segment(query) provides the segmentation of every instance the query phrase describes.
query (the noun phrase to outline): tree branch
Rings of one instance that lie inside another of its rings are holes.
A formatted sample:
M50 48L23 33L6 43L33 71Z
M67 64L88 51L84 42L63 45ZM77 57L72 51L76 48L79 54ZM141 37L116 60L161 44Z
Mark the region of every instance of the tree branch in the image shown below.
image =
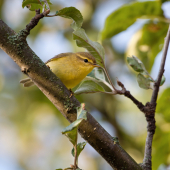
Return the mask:
M32 18L29 24L27 24L25 29L21 30L20 33L22 37L22 38L26 38L30 33L31 28L32 29L38 24L39 20L46 16L46 15L50 13L50 10L47 10L40 14L40 9L38 9L37 11L36 9L36 13L35 17Z
M81 106L77 99L73 95L70 99L69 97L71 94L70 92L63 84L50 70L38 57L30 48L27 43L25 39L28 34L27 30L27 35L23 34L23 30L17 34L12 30L0 19L0 48L6 52L18 65L21 69L21 71L28 75L39 89L45 94L48 98L67 119L70 123L76 120L76 107ZM84 139L109 163L111 167L115 169L140 170L141 168L122 148L118 143L114 142L114 140L88 112L87 114L87 121L82 121L79 128L79 132Z
M161 62L159 71L158 75L157 80L154 85L154 87L151 100L151 102L150 100L151 104L155 105L157 100L158 93L161 81L164 71L165 61L166 61L167 53L169 45L170 37L170 25L167 33L167 36L166 36L164 45L163 54Z
M156 103L158 95L160 85L162 77L164 72L164 68L167 55L168 47L169 47L170 35L170 25L167 33L167 37L166 35L164 46L162 59L158 75L156 82L155 82L153 91L150 103L148 103L149 108L150 111L145 113L145 115L147 122L147 135L145 147L145 151L143 163L143 168L146 170L151 170L152 168L152 160L151 162L152 155L151 157L152 151L152 146L153 136L155 132L156 127L155 122L155 115Z
M122 83L118 80L117 79L117 84L123 89L121 90L116 90L117 94L123 95L130 99L139 109L140 110L143 112L145 112L145 106L140 102L133 96L131 95L130 91L127 91L126 88L125 88L123 83Z

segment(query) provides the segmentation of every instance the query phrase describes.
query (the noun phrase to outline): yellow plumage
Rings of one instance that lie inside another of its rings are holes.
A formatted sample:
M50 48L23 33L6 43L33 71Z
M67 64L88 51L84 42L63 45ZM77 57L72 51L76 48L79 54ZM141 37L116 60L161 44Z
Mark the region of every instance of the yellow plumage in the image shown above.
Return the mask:
M96 61L95 59L90 53L86 52L80 52L76 53L63 53L58 55L51 59L46 62L46 64L56 76L60 78L60 79L67 88L69 89L73 88L77 85L92 71L94 67L98 67L100 66L96 65ZM23 80L22 80L19 82L24 84L24 87L28 87L33 85L35 84L31 81L32 80L28 78Z

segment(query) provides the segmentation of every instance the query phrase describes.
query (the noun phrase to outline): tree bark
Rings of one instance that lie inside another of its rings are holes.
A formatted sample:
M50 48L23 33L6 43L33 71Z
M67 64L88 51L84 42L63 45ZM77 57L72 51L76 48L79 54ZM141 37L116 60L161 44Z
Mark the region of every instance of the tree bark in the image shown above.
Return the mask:
M16 63L20 67L22 72L29 76L35 84L46 96L56 107L65 117L70 123L76 120L76 107L80 106L79 102L73 95L70 99L69 97L71 94L70 92L63 84L50 70L38 57L31 49L27 44L26 39L25 32L22 30L17 34L10 28L0 19L0 48L8 54ZM87 116L87 121L84 120L79 127L79 132L84 139L109 163L112 168L119 170L124 170L122 169L131 170L141 170L141 168L122 148L117 141L113 139L113 137L109 135L93 117L88 113Z

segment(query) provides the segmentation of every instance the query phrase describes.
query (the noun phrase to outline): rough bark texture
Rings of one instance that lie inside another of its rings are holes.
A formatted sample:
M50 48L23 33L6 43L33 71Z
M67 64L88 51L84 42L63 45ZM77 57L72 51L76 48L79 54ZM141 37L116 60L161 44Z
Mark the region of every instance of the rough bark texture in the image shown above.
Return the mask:
M21 69L21 71L29 76L37 86L58 109L67 119L70 123L76 120L76 107L80 105L80 104L74 96L70 97L70 92L63 84L37 56L30 48L27 44L25 37L26 32L24 30L17 34L12 30L0 19L0 48L6 52L18 65ZM88 112L87 117L87 121L84 121L80 124L79 131L82 137L110 164L110 166L116 170L124 170L122 169L131 170L137 170L142 169L122 148L100 125Z

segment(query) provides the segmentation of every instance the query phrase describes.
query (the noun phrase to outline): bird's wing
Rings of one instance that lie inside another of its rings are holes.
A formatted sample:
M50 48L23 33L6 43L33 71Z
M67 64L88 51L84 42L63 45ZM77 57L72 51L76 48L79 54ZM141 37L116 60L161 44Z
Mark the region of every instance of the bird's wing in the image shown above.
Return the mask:
M63 53L59 54L48 60L45 64L49 63L50 62L58 59L59 58L70 56L70 55L74 53L69 52L71 53Z

